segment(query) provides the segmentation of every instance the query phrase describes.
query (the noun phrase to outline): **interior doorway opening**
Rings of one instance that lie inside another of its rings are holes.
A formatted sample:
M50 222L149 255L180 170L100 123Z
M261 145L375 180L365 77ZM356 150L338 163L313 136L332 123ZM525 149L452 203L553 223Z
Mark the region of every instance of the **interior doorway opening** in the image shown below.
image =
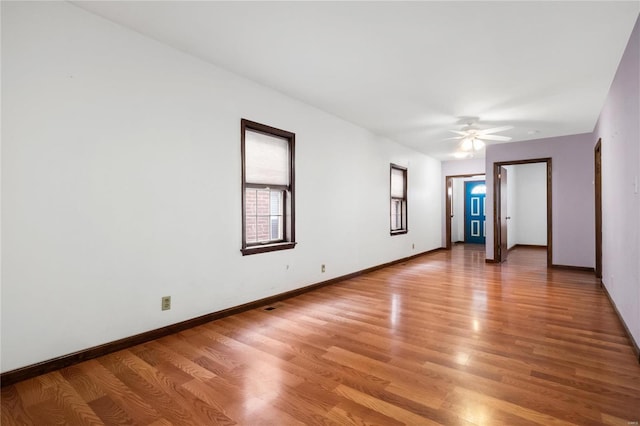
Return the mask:
M594 177L595 199L595 274L597 278L602 278L602 186L601 153L601 139L599 139L594 149Z
M494 255L494 262L503 262L507 260L509 249L519 246L524 246L546 248L547 267L551 267L553 258L552 229L552 163L551 158L498 162L494 163L493 174L494 215L493 219L494 235L493 249ZM526 173L521 173L524 169L519 169L514 166L529 165L533 166L540 163L540 167L529 167ZM526 237L520 236L515 239L513 235L515 229L517 234L526 234ZM517 184L519 175L521 182ZM514 214L514 210L521 213ZM513 198L518 199L515 203Z
M470 234L474 225L471 224L471 220L465 220L465 182L485 181L485 174L465 174L463 175L454 175L446 176L445 181L445 211L445 227L446 249L451 249L452 245L456 243L464 243L466 239L464 234ZM480 231L475 233L483 233L480 228L473 228ZM471 206L467 206L467 210L471 210Z

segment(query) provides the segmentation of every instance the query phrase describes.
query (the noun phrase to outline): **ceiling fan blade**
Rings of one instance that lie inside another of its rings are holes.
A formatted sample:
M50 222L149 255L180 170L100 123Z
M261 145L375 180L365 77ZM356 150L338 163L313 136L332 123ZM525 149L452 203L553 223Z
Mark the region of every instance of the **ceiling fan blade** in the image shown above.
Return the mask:
M491 133L495 133L504 131L509 130L513 128L513 126L501 126L503 127L498 127L482 130L478 130L477 133L481 135L485 135Z
M449 130L449 131L463 136L467 136L468 134L468 132L453 130Z
M465 136L457 136L459 137L454 137L443 139L444 140L460 140L465 138Z
M509 141L513 138L510 137L497 135L480 135L478 138L480 139L496 141Z

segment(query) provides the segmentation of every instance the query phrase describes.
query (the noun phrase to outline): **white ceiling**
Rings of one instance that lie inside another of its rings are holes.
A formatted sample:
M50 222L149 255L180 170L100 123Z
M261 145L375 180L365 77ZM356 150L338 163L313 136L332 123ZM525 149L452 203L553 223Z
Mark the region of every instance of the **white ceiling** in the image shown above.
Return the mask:
M589 132L593 129L640 9L640 1L500 2L184 2L177 1L107 2L89 1L74 4L155 39L317 107L393 140L443 160L451 159L459 141L443 141L455 135L449 129L460 129L465 117L479 117L481 128L512 125L513 129L500 133L518 141Z

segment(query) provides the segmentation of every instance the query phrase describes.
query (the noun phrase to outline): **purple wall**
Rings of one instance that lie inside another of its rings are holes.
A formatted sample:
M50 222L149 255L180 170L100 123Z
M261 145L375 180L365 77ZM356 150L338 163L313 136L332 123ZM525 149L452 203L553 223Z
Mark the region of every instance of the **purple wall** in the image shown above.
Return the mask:
M524 142L492 145L487 146L486 154L487 188L493 188L493 163L498 162L545 158L552 158L552 216L553 264L583 267L595 267L595 251L593 165L593 134L584 134L542 139ZM488 226L486 238L486 259L494 259L493 248L494 234L492 226ZM486 214L488 222L493 220L493 190L488 190L486 200Z
M640 343L640 192L638 188L640 176L640 38L639 19L636 23L594 131L593 143L602 138L602 184L603 218L603 274L602 281L636 342Z

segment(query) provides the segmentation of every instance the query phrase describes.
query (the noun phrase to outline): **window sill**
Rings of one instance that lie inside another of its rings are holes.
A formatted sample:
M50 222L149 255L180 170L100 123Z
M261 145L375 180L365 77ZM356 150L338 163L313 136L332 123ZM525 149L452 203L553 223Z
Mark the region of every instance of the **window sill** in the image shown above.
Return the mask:
M291 249L295 248L297 242L287 242L283 243L269 244L253 246L246 247L241 249L243 256L262 253L274 251L284 250Z
M407 234L408 232L408 230L404 229L403 230L399 230L391 231L390 234L391 236L398 235Z

